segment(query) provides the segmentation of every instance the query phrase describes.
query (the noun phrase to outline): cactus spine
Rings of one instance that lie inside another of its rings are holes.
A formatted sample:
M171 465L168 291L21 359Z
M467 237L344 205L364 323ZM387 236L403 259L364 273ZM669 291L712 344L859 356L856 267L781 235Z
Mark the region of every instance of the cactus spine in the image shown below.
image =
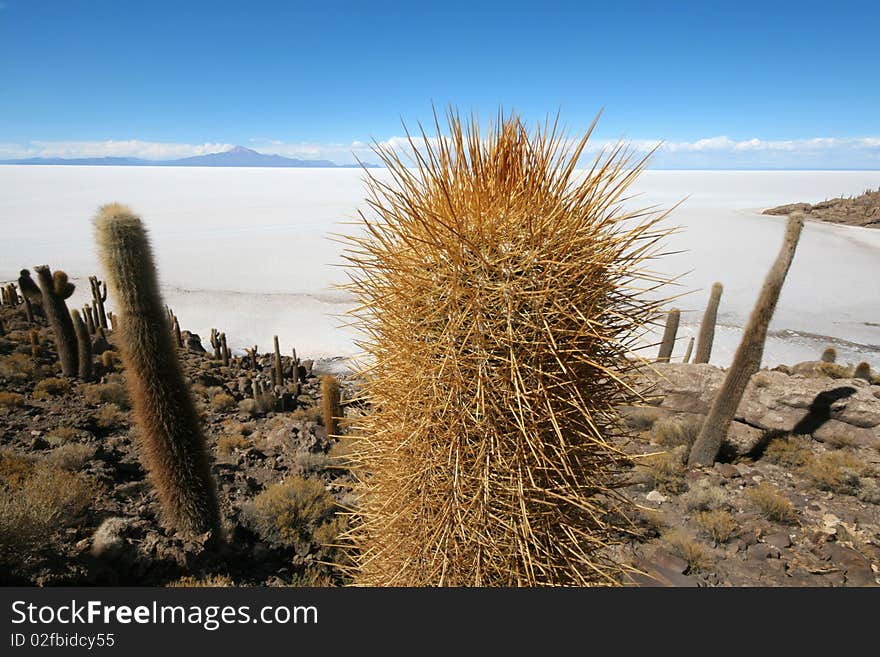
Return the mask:
M743 336L724 381L715 398L689 456L688 465L711 465L716 459L719 449L751 378L760 368L769 323L772 318L783 285L795 253L804 223L803 214L797 213L790 216L787 223L784 241L780 251L764 282L760 295L744 330Z
M682 362L686 364L689 363L694 345L694 339L692 335L689 339L688 343Z
M102 207L95 220L96 234L100 254L118 306L120 344L136 420L142 431L142 457L156 487L165 518L176 529L200 533L219 529L220 518L216 494L198 415L183 376L161 301L153 257L147 235L140 219L124 206L114 204Z
M57 271L52 274L48 266L44 265L34 268L42 295L44 309L55 339L56 348L64 376L73 377L77 376L78 370L77 340L72 320L65 301L73 293L74 287L67 279L67 275L62 271Z
M355 543L356 583L367 585L521 586L614 583L621 566L603 557L598 547L616 539L607 519L609 493L618 486L629 458L614 445L613 436L621 430L616 408L639 401L633 389L634 369L644 362L630 356L667 300L640 293L652 285L641 267L662 248L661 213L633 214L618 203L643 166L611 148L585 177L574 173L589 134L569 147L551 127L530 132L517 116L501 116L487 133L453 114L435 142L426 136L404 156L377 146L377 154L392 173L394 184L368 178L370 211L378 214L377 222L364 217L366 237L350 240L351 289L362 309L354 312L367 339L360 343L371 359L362 393L370 412L354 418L358 503Z
M340 395L339 385L337 379L332 375L328 374L321 377L321 396L323 421L326 431L329 436L337 435L338 431L338 420L341 416Z
M658 362L669 362L671 357L680 320L680 312L678 308L674 308L669 311L663 337L658 356Z
M717 281L712 287L709 300L702 320L694 361L696 363L708 363L710 359L713 345L717 319L717 313L720 300L723 290L723 285Z
M84 322L78 310L74 308L71 312L72 320L76 336L78 348L78 374L80 379L84 381L91 381L93 374L92 347L90 335Z

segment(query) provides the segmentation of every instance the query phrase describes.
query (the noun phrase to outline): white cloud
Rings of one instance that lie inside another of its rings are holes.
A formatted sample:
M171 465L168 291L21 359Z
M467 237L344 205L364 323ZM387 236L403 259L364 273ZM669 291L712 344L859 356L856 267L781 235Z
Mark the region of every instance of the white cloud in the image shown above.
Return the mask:
M651 167L662 168L880 168L880 136L853 138L823 137L794 140L765 140L758 138L738 140L722 135L685 142L644 139L625 140L628 146L637 153L647 153L660 145L651 162ZM233 146L225 143L210 143L196 144L131 140L85 141L37 141L24 144L0 143L0 159L14 159L31 157L137 157L145 159L166 160L228 150ZM353 163L357 158L365 162L378 162L373 143L362 139L349 142L288 142L268 137L259 137L248 140L248 146L262 153L276 154L299 159L321 159L343 164ZM395 150L406 159L411 147L406 136L393 136L378 143L379 148ZM617 145L615 140L595 139L590 142L586 150L588 156ZM431 138L433 145L437 146L438 138ZM422 138L415 138L417 146Z
M154 160L167 160L229 150L232 144L216 143L193 144L131 140L79 141L46 141L36 140L24 145L16 144L0 143L0 159L10 159L44 157L79 158L104 157L133 157Z

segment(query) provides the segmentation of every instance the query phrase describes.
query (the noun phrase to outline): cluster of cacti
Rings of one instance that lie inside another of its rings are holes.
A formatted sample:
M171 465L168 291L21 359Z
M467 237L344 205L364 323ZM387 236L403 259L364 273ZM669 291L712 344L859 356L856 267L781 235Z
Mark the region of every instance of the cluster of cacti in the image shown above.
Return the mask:
M101 281L95 276L91 276L89 279L93 299L92 310L95 314L93 316L93 322L96 327L100 327L106 330L109 328L107 316L104 305L107 299L107 289L106 282Z
M19 298L15 283L9 283L1 288L0 289L0 299L3 305L15 306L19 305Z
M156 488L166 520L177 529L199 532L220 529L220 514L199 419L172 342L167 315L163 309L151 249L141 220L124 207L116 204L103 207L95 220L99 251L119 310L119 339L136 421L140 428L143 460Z
M50 326L54 334L56 348L61 365L63 376L77 377L79 367L77 338L72 319L66 304L66 299L71 296L75 288L73 284L69 282L65 272L58 270L53 273L47 265L34 267L42 297L42 304Z
M571 144L551 129L530 134L518 117L503 118L487 135L451 116L448 137L424 140L406 164L394 151L376 147L394 184L369 178L369 204L378 221L364 216L365 236L353 238L347 255L353 278L350 288L362 305L357 312L369 358L362 395L371 411L355 421L358 506L352 536L356 583L368 585L545 585L615 583L621 566L601 551L616 535L607 518L621 473L631 462L613 443L614 432L621 431L617 407L638 402L631 378L644 362L632 356L665 301L642 291L660 284L641 272L666 233L657 214L624 209L619 202L642 168L618 148L598 157L585 175L575 172L589 136Z
M723 292L723 285L717 281L712 287L709 300L702 321L694 359L694 363L708 363L710 359L712 350L717 319L718 308L721 296Z
M226 335L224 332L220 332L216 329L212 327L210 337L210 343L214 350L214 356L215 360L221 360L224 366L229 366L231 354L226 341Z
M669 362L673 351L680 320L680 312L678 308L674 308L669 311L661 344L658 356L658 362Z
M797 212L789 217L782 247L766 278L757 302L745 327L743 337L736 351L733 361L715 398L698 436L692 447L688 461L689 465L710 465L714 462L750 379L760 368L769 323L772 318L784 282L795 253L804 223L803 215Z

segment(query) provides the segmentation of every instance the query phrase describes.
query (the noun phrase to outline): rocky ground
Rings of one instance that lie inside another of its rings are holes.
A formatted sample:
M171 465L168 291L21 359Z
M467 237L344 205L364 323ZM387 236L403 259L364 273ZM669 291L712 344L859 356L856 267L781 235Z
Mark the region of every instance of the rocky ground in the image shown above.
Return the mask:
M802 211L808 219L833 223L874 228L880 228L880 189L874 191L868 190L860 196L847 198L835 198L814 204L804 203L795 203L764 210L763 214L776 215L787 215L795 211Z
M5 333L0 339L0 583L44 585L345 585L345 554L332 546L346 527L345 509L353 505L351 474L342 466L348 440L330 437L322 422L320 373L339 369L334 362L300 362L298 395L291 358L283 357L286 384L268 399L253 394L258 380L271 389L272 356L234 358L229 367L202 350L197 336L185 334L180 356L204 423L225 520L225 540L217 547L208 536L182 537L163 528L155 494L138 459L137 430L132 425L124 377L111 334L96 349L96 380L86 383L61 378L48 328L39 327L34 351L22 308L0 307ZM626 582L639 585L714 586L865 586L877 583L880 563L880 385L880 381L851 378L853 369L831 363L807 363L754 376L718 465L687 470L683 459L724 373L711 365L660 364L644 372L643 385L652 389L651 405L621 409L629 431L620 446L637 459L623 492L638 505L636 533L626 534L611 555L639 569ZM363 412L353 400L357 382L340 374L345 415Z

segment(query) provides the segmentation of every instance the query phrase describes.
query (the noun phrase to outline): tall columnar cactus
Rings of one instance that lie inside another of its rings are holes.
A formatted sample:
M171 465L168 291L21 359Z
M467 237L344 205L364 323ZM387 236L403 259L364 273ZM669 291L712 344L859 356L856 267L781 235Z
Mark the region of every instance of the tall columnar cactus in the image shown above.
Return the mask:
M113 204L102 208L95 220L98 246L119 315L119 341L136 419L142 434L142 457L156 488L166 521L179 530L201 532L219 529L220 519L215 489L198 415L184 379L161 300L151 248L141 220L126 207Z
M683 358L681 363L689 363L694 345L694 338L691 336L689 339L687 347Z
M56 348L64 376L73 377L77 376L78 370L77 340L72 320L65 300L71 296L74 290L74 285L67 280L67 275L60 269L53 274L48 266L42 265L34 268L42 295L44 309L50 326L54 334Z
M210 337L210 343L213 349L214 359L217 360L222 360L221 350L220 352L221 343L219 337L219 333L216 328L211 328Z
M723 292L723 285L717 281L712 287L709 300L701 324L694 361L696 363L708 363L710 359L713 345L717 319L718 308L721 296Z
M92 344L90 334L78 310L75 309L71 311L72 320L76 336L78 349L78 375L81 380L86 381L90 381L93 376Z
M341 416L340 393L339 385L337 379L332 375L328 374L321 377L321 395L322 415L324 426L328 435L338 435L338 420Z
M281 387L284 385L284 381L281 356L280 352L278 336L277 335L273 337L274 345L273 379L274 385Z
M96 330L94 319L92 312L92 308L86 303L83 307L82 315L85 319L84 320L87 328L90 334L94 334Z
M29 332L30 349L32 357L36 358L40 356L42 352L39 333L36 328L32 328Z
M619 149L600 156L586 176L575 171L589 135L571 143L551 128L530 133L517 116L503 117L486 133L451 116L448 137L420 140L408 157L377 146L394 184L368 177L370 216L364 216L364 237L352 237L348 254L365 350L370 357L362 397L371 411L354 422L359 521L352 533L357 583L369 585L541 585L615 583L622 567L601 555L600 548L616 539L608 511L629 459L612 441L621 426L616 408L637 402L634 371L645 363L631 356L666 301L646 291L655 285L646 272L667 231L658 225L663 215L621 206L627 188L644 166Z
M669 362L671 357L675 342L680 320L680 312L678 308L672 308L667 315L667 320L663 337L658 356L658 362Z
M96 325L100 325L104 329L108 328L107 318L104 304L107 299L107 291L106 282L101 281L95 275L89 278L93 300L93 308L97 316Z
M225 332L220 332L220 339L221 345L222 361L224 366L229 366L231 353L227 345L227 342Z
M745 328L743 336L724 381L716 396L689 455L688 465L709 465L714 462L750 379L760 368L769 323L772 318L784 282L795 253L804 223L803 214L795 213L789 217L782 247L766 278L759 297Z

